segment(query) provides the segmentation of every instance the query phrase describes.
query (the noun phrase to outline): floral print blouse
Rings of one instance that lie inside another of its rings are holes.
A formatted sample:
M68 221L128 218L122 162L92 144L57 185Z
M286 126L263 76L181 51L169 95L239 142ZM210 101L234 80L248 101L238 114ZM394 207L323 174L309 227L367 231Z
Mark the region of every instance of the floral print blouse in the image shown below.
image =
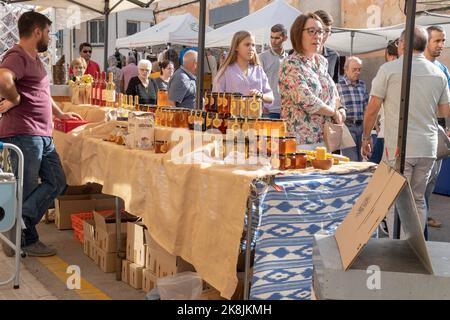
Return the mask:
M299 53L295 52L282 62L280 70L279 87L282 102L281 113L281 118L286 120L287 126L287 131L290 136L295 136L297 140L298 145L323 143L323 127L326 121L331 122L331 117L315 114L324 104L334 108L338 96L336 86L328 72L327 61L322 55L316 54L313 59L309 59Z

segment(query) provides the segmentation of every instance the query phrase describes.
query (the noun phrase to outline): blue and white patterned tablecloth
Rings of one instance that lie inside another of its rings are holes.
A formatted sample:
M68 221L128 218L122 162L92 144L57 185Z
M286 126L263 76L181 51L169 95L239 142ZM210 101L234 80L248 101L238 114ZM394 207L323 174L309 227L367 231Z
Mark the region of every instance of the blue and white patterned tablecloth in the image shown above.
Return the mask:
M339 175L325 175L318 173L299 175L280 176L276 178L276 184L284 188L280 193L271 187L267 193L260 195L260 216L256 215L259 225L256 235L256 248L254 266L254 273L250 295L253 300L310 299L311 295L313 235L322 231L334 233L334 231L350 211L357 199L363 191L372 176L372 172L363 172Z

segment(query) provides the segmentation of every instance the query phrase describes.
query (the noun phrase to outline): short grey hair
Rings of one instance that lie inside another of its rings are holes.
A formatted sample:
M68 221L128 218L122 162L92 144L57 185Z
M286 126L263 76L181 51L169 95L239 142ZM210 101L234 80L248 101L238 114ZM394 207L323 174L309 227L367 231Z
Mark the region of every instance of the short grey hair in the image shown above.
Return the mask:
M428 34L426 30L421 26L415 26L414 31L413 49L420 52L424 52L427 46L428 42ZM405 40L406 28L401 34L400 38L404 41Z
M136 59L134 55L133 54L129 54L126 61L128 65L129 64L132 63L136 63Z
M347 70L349 66L351 61L356 61L357 63L362 64L362 60L359 58L355 56L351 56L347 58L344 65L344 69Z
M183 64L185 64L185 62L193 61L197 61L198 57L198 53L194 50L187 50L183 57Z
M149 60L145 59L141 59L143 60L140 60L138 64L138 68L145 67L149 69L151 72L152 70L152 64Z

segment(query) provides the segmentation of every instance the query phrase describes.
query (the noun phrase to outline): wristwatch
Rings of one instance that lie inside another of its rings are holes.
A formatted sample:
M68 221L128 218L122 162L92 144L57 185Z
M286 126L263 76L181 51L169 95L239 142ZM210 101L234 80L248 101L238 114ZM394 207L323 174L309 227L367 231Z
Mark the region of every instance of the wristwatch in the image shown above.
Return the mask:
M371 141L371 137L369 135L368 137L362 136L362 141Z

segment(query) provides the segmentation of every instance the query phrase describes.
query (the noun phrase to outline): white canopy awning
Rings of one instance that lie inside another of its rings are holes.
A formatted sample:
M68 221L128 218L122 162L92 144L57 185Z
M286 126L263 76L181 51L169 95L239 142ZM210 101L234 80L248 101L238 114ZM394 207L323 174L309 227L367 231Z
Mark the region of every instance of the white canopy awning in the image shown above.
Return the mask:
M148 7L152 4L162 0L108 0L110 1L103 0L99 1L89 0L8 0L5 3L13 4L17 4L37 6L45 8L54 8L56 11L56 17L57 21L56 26L58 30L66 28L72 28L82 23L102 16L108 13L118 12L135 8L144 8Z
M388 41L398 38L405 27L404 23L384 28L362 29L333 28L333 33L325 45L337 51L342 55L359 54L372 52L386 48ZM445 30L447 34L450 34L450 16L426 13L416 18L416 25L420 25L426 27L432 25L439 25ZM450 43L446 42L446 47L450 47Z
M190 46L197 46L198 38L198 32L199 28L198 23L198 19L189 13L181 15L171 16L157 24L147 29L127 37L116 39L116 47L121 48L129 48L144 47L169 43ZM213 29L206 26L206 32L210 31Z
M273 25L278 24L283 24L287 29L289 34L291 26L295 20L301 13L300 11L286 3L284 0L275 0L273 2L249 15L210 32L206 36L206 42L205 47L226 47L230 46L233 35L237 32L242 30L246 30L250 32L254 35L257 44L270 44L270 30ZM291 48L292 46L288 40L284 48Z

